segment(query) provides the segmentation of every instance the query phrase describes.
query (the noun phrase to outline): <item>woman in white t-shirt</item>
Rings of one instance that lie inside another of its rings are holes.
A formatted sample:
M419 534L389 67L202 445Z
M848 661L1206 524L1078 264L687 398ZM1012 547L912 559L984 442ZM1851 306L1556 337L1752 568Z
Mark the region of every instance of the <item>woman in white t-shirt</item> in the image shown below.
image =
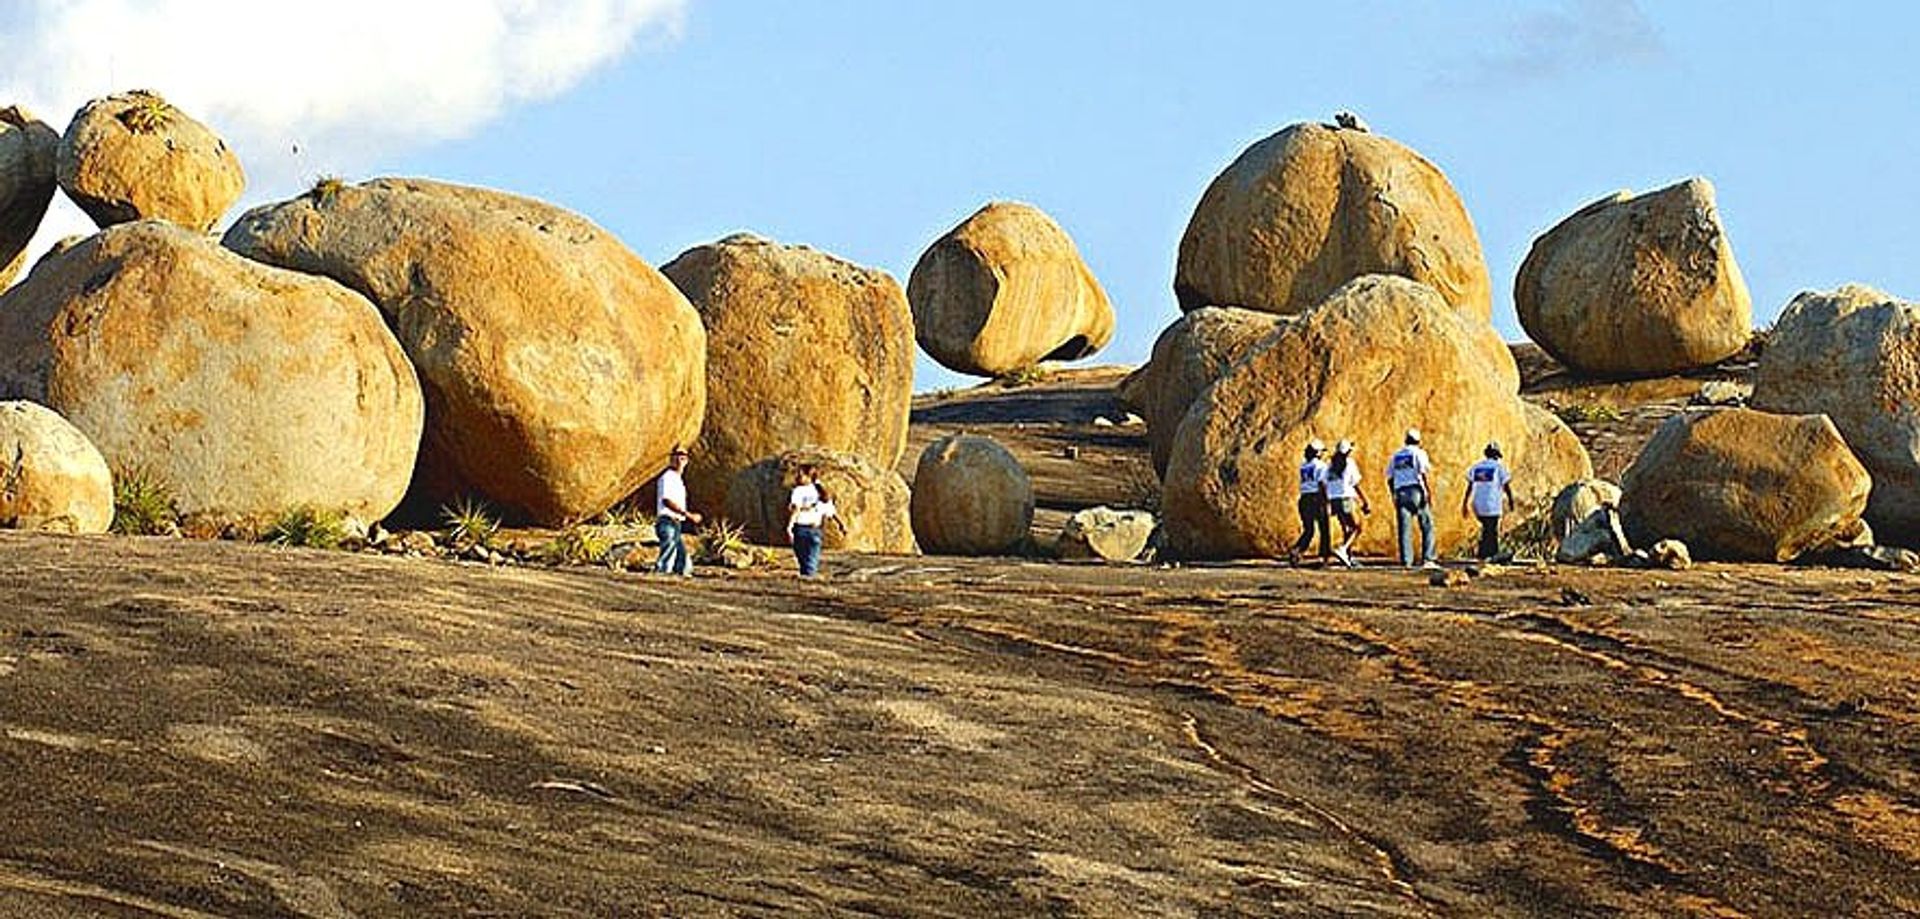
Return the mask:
M1335 551L1335 556L1348 568L1357 567L1351 556L1351 548L1362 531L1361 520L1353 513L1356 501L1362 515L1371 515L1370 502L1360 487L1361 475L1358 463L1353 460L1354 445L1349 440L1342 440L1337 445L1327 468L1325 490L1332 515L1340 522L1343 537L1341 546Z
M1467 475L1468 483L1462 501L1462 514L1476 516L1481 526L1481 532L1476 555L1483 560L1495 558L1499 553L1499 539L1501 519L1505 511L1514 504L1510 483L1512 475L1502 461L1502 453L1499 443L1493 442L1486 446L1483 460L1470 467Z
M800 467L797 483L790 493L788 533L802 577L811 577L817 574L823 546L823 528L826 521L837 513L825 487L819 483L817 468L811 464Z

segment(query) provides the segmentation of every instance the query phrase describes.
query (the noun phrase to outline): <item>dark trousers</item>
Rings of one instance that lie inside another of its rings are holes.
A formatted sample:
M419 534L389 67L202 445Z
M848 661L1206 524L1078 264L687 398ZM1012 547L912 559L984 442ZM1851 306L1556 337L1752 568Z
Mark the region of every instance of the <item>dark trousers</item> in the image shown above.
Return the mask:
M1300 495L1298 509L1302 530L1301 537L1293 544L1293 552L1298 553L1305 552L1310 545L1317 529L1320 546L1320 555L1324 558L1331 557L1331 525L1328 502L1322 493Z
M804 577L814 576L818 572L822 551L822 533L820 527L800 525L793 528L792 544L799 567L800 574Z
M1477 517L1481 527L1481 532L1477 549L1477 558L1484 560L1491 559L1500 554L1500 524L1502 517L1498 515Z

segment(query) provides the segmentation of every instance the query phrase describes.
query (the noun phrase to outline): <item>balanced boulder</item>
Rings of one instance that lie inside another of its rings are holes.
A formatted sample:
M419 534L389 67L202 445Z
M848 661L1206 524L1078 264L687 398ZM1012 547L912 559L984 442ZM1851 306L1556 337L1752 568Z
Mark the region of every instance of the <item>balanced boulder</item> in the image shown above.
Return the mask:
M26 248L42 222L56 187L56 153L59 142L58 133L19 106L0 107L0 290L4 290L19 273L25 262Z
M1622 515L1627 536L1640 546L1671 538L1683 540L1701 559L1780 562L1858 542L1866 529L1862 519L1872 482L1831 421L1823 415L1783 415L1744 409L1686 410L1663 423L1622 478Z
M1755 408L1774 413L1826 413L1874 480L1865 516L1883 543L1920 547L1920 306L1861 285L1848 285L1829 293L1803 293L1794 300L1774 326L1758 365L1751 402Z
M910 494L907 484L891 467L881 468L856 453L808 447L782 453L746 467L735 476L725 502L727 517L745 529L748 540L767 545L785 545L791 490L798 484L801 467L811 465L818 472L820 483L835 506L837 514L821 529L825 548L878 554L911 555L917 552L910 516Z
M112 478L105 459L85 435L52 410L28 401L0 401L0 528L94 534L107 532L115 510Z
M1515 286L1515 302L1521 324L1531 339L1575 372L1598 376L1656 376L1707 366L1735 355L1747 345L1752 335L1751 300L1716 210L1713 186L1704 179L1696 178L1636 197L1623 191L1579 210L1537 239L1520 269Z
M1211 183L1196 209L1180 243L1174 291L1183 310L1221 304L1290 315L1314 306L1347 281L1366 274L1397 274L1433 288L1453 307L1484 323L1491 318L1491 287L1479 240L1464 205L1441 171L1406 146L1378 134L1315 124L1296 124L1252 146Z
M1158 523L1151 512L1139 510L1116 510L1102 505L1075 512L1069 517L1056 542L1056 554L1063 559L1098 559L1123 562L1137 559L1147 548Z
M940 364L956 372L984 376L1002 376L1047 361L1079 360L1100 350L1112 337L1115 321L1111 302L1065 231L1040 209L1021 203L991 202L931 245L921 257L909 277L908 295L919 345Z
M417 369L427 396L428 427L407 511L428 517L449 501L476 494L512 517L554 526L602 512L663 468L673 445L694 443L704 414L706 343L699 315L672 284L602 228L561 208L501 192L421 180L383 179L357 185L323 184L304 197L247 212L225 235L226 246L262 262L329 277L365 295L379 307Z
M954 433L934 441L920 455L912 485L911 518L913 531L922 549L928 553L956 555L999 555L1013 552L1029 538L1035 503L1030 477L1010 451L989 437Z
M144 219L160 219L200 233L210 230L242 194L246 177L235 154L220 137L154 92L137 91L91 100L75 114L57 148L58 185L101 228Z
M764 458L801 445L860 455L877 469L894 469L905 448L913 378L913 321L900 286L883 271L861 267L809 247L783 245L743 233L687 251L661 269L697 309L706 329L706 416L686 479L693 507L720 507L736 474Z
M1522 511L1546 499L1566 483L1592 475L1585 451L1557 419L1526 406L1518 396L1518 371L1510 353L1491 327L1452 308L1436 291L1404 278L1375 275L1351 281L1309 312L1281 325L1194 402L1177 434L1164 482L1163 505L1170 551L1177 556L1211 558L1281 556L1297 535L1297 465L1309 440L1353 440L1365 490L1381 508L1392 508L1383 479L1387 462L1408 428L1418 427L1434 464L1437 536L1443 551L1468 544L1477 534L1476 522L1451 512L1465 488L1464 474L1489 441L1499 441L1515 477L1512 486ZM1356 545L1361 552L1389 554L1396 540L1390 519L1376 516Z
M1286 320L1272 313L1226 307L1205 307L1185 314L1173 323L1156 339L1149 362L1122 382L1120 397L1144 418L1154 471L1164 475L1176 431L1195 398Z
M422 428L423 398L412 368L370 302L332 281L264 266L237 256L199 234L166 223L148 221L116 226L46 260L0 300L0 397L26 399L51 407L70 421L118 468L143 470L170 489L182 514L217 521L262 521L301 506L338 511L365 524L382 519L400 502L413 468Z

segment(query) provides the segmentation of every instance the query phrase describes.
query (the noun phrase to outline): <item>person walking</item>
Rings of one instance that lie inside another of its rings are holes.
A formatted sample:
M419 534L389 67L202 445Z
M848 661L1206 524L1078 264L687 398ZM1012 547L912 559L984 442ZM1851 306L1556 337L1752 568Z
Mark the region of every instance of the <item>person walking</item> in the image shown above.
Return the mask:
M1362 476L1352 456L1354 446L1351 441L1342 440L1336 446L1333 457L1329 460L1325 492L1333 516L1340 521L1343 541L1333 554L1347 568L1357 567L1351 556L1351 547L1362 532L1361 520L1354 513L1356 501L1362 515L1371 516L1371 505L1360 485Z
M1331 523L1327 496L1328 462L1323 458L1326 451L1325 444L1316 437L1305 447L1303 461L1299 469L1299 487L1298 510L1302 528L1301 536L1291 547L1288 554L1289 563L1296 566L1300 563L1301 554L1309 548L1317 531L1319 540L1321 565L1325 565L1331 560Z
M790 493L788 534L802 577L814 577L818 572L823 545L823 528L827 519L835 516L836 511L825 486L820 483L817 469L813 464L801 465L797 483Z
M1412 528L1417 521L1421 537L1421 551L1418 564L1431 567L1437 565L1433 514L1433 495L1431 485L1431 459L1421 446L1421 432L1417 428L1406 431L1403 447L1391 456L1388 466L1388 479L1396 511L1396 523L1400 564L1411 569L1416 563L1413 554Z
M1504 512L1515 504L1510 485L1512 474L1503 462L1500 444L1491 441L1484 449L1484 459L1470 467L1467 476L1468 480L1461 507L1463 516L1472 515L1478 519L1481 529L1476 555L1479 559L1490 560L1499 554L1500 523Z
M655 568L656 573L667 574L691 575L692 566L683 541L683 531L686 523L700 524L703 516L690 510L683 475L690 458L687 449L677 445L672 448L668 468L661 473L656 481L656 517L655 526L659 547Z

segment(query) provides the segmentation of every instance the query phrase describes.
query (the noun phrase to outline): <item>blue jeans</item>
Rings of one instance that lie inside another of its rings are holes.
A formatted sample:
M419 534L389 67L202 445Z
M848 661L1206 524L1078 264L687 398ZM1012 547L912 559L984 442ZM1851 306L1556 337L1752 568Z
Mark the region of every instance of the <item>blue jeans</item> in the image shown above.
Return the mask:
M691 573L682 536L684 522L667 516L658 516L656 520L655 529L659 544L659 552L655 567L656 573L667 574Z
M802 577L813 577L818 572L822 551L822 533L820 527L800 525L793 528L792 544Z
M1436 561L1434 525L1432 511L1424 490L1417 486L1397 488L1394 495L1397 523L1399 556L1402 566L1414 565L1411 527L1417 520L1422 536L1422 551L1421 562Z

